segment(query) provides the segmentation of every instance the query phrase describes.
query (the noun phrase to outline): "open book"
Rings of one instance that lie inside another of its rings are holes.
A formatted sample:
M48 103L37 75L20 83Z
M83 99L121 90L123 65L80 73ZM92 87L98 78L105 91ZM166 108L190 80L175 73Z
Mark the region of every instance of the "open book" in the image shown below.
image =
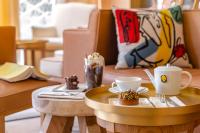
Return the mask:
M10 82L15 82L25 80L31 77L36 79L43 80L47 80L48 78L48 76L44 74L43 74L37 70L32 66L24 65L20 65L13 63L6 62L6 63L0 66L0 79L3 80Z

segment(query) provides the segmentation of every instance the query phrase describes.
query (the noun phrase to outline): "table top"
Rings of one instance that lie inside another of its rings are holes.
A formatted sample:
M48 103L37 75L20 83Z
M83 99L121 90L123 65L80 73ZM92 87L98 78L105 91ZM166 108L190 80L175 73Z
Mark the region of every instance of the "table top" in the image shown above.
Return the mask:
M37 90L32 93L32 104L34 108L38 111L42 113L48 113L57 116L94 116L93 110L86 105L83 98L83 100L81 100L65 99L47 98L38 98L38 95L42 92L47 92L51 91L60 85L55 85L53 86L44 87L42 88Z
M18 49L26 49L24 48L28 49L31 49L44 48L46 44L48 41L46 40L17 40L16 43Z
M112 93L108 91L109 87L110 86L106 86L97 88L91 90L86 93L85 101L88 106L94 109L95 113L96 116L103 120L105 120L111 122L122 124L134 125L145 126L155 126L174 125L186 123L193 120L200 119L200 91L199 89L190 87L185 89L181 91L181 94L177 96L186 106L172 107L165 107L155 108L151 106L147 106L143 107L139 106L118 106L110 103L110 99L116 98L119 96L116 94ZM149 88L149 95L151 96L155 96L155 91L154 87L150 84L146 83L148 84L142 84L142 86Z

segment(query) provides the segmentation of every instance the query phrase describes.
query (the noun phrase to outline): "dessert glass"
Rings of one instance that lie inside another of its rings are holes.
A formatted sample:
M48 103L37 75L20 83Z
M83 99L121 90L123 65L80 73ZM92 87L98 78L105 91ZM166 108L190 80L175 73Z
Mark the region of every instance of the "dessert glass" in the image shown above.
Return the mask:
M90 55L86 58L85 59L85 77L88 89L89 89L101 86L102 82L103 73L104 61L104 57L97 53L92 53L94 54Z

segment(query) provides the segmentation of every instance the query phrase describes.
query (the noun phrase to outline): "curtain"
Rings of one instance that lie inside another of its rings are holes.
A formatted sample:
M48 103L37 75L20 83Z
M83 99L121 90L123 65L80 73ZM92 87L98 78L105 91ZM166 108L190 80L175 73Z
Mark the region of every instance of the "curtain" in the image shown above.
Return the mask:
M19 0L0 0L0 26L15 26L17 31L17 36L19 36Z

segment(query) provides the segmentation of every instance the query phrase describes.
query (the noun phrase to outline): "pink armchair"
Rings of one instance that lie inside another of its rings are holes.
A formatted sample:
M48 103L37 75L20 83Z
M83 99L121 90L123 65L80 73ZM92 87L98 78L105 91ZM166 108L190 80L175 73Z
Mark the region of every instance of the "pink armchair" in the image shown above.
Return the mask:
M74 75L72 74L77 74L81 81L85 80L84 79L83 63L84 57L88 54L92 53L96 48L97 40L98 18L99 13L97 9L94 9L90 14L88 26L88 28L81 28L75 29L65 30L63 34L64 48L64 54L63 56L61 51L61 53L56 53L57 56L52 57L48 57L41 60L40 69L45 73L46 73L62 82L63 81L61 79L65 76Z
M38 30L33 30L35 34L39 35L43 37L44 33L47 32L49 36L53 39L52 36L56 34L63 42L63 33L64 29L69 31L67 37L68 35L67 40L65 38L65 41L69 47L71 45L73 46L76 41L70 40L74 38L74 36L73 35L80 32L84 34L80 36L90 35L90 26L87 25L91 25L89 22L92 16L91 15L94 9L95 11L96 9L96 5L89 4L75 3L68 3L66 4L58 4L54 14L55 18L55 28L51 27L50 29L43 29L43 32ZM45 73L51 76L55 77L59 77L59 78L63 76L63 50L60 50L55 52L53 57L49 57L45 58L40 61L40 70ZM45 46L49 48L50 48L50 45ZM68 52L69 51L70 53L71 49L70 49L66 51ZM52 47L57 45L51 45ZM62 47L64 46L62 45L58 45Z
M64 64L63 71L65 76L74 74L78 75L80 81L83 81L84 79L84 57L89 54L96 50L97 44L97 37L98 31L97 33L98 25L99 13L97 9L95 9L91 14L89 22L89 26L88 29L70 30L65 30L63 35L64 39L64 59L63 57Z

